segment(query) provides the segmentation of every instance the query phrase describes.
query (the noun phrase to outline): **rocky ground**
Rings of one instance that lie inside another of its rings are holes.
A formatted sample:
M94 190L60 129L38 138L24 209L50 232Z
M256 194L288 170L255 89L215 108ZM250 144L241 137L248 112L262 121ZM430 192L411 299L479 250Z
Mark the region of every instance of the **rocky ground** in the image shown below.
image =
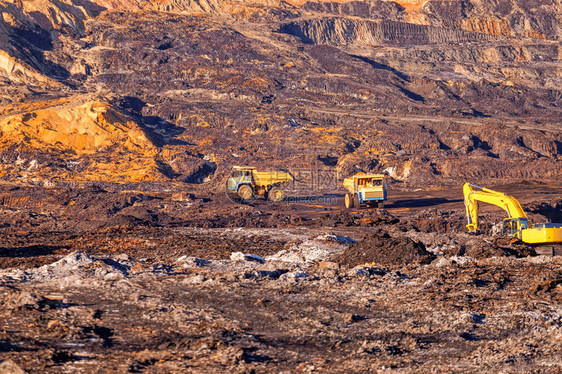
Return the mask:
M458 191L413 191L395 184L394 193L385 210L343 210L342 196L335 194L334 204L287 203L275 206L259 200L250 206L237 204L222 196L149 191L119 190L120 185L56 188L4 185L2 205L2 247L0 251L0 295L3 306L0 321L0 354L5 370L39 372L447 372L556 372L560 367L562 257L537 255L536 248L500 237L468 235L464 229L464 207ZM537 220L555 218L560 212L560 187L529 184L519 196L526 210ZM481 221L489 226L501 218L503 213L484 208Z

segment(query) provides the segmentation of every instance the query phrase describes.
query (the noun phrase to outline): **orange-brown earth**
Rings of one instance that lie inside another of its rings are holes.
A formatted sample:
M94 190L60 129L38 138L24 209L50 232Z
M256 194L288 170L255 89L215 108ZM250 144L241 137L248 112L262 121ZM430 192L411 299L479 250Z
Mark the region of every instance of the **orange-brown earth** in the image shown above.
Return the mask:
M78 0L0 1L0 301L0 372L320 372L556 372L560 367L562 257L537 255L551 251L490 234L505 214L495 207L481 207L483 235L467 235L460 185L466 180L515 195L534 222L562 222L561 175L562 152L560 46L562 8L555 0L380 1ZM231 201L224 192L224 180L233 165L252 164L264 169L287 169L298 177L283 204L271 205L261 199L247 206ZM343 210L341 178L357 171L386 172L390 178L390 200L383 210Z

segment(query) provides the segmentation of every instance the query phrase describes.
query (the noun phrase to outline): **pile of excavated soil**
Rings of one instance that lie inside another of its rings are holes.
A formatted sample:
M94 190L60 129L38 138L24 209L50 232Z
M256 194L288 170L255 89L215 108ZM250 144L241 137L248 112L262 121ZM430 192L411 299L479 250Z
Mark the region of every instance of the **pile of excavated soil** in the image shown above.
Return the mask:
M436 257L426 250L425 246L421 242L417 242L407 237L392 237L386 232L380 231L376 233L367 235L360 241L352 244L346 249L342 255L334 260L344 266L353 267L366 263L375 263L385 265L404 265L414 262L429 263Z
M540 214L548 220L552 222L558 222L562 223L562 197L557 199L549 202L537 202L530 205L524 208L532 213Z
M466 241L464 255L474 258L482 258L508 256L514 256L519 258L537 255L533 247L520 241L516 238L497 237L493 241L476 238Z

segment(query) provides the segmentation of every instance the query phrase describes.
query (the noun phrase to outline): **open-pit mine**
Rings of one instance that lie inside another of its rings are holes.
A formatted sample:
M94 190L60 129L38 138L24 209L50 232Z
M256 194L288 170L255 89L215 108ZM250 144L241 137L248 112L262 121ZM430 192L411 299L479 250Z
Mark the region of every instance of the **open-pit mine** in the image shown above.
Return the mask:
M469 233L463 186L466 182L511 195L532 223L562 224L562 7L559 0L286 0L0 0L0 373L562 373L562 243L533 244L500 233L505 207L479 202L477 233ZM352 176L377 176L385 197L366 196L365 188L343 180Z

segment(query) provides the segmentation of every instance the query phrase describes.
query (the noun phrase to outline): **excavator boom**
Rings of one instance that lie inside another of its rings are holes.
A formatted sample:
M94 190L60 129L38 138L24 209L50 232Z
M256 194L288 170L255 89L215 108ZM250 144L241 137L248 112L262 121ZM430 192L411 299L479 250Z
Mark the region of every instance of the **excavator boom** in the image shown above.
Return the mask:
M495 205L505 210L509 218L522 218L527 219L527 216L520 204L514 197L500 192L467 183L463 185L464 201L468 220L467 229L472 232L478 230L478 202L480 201Z

